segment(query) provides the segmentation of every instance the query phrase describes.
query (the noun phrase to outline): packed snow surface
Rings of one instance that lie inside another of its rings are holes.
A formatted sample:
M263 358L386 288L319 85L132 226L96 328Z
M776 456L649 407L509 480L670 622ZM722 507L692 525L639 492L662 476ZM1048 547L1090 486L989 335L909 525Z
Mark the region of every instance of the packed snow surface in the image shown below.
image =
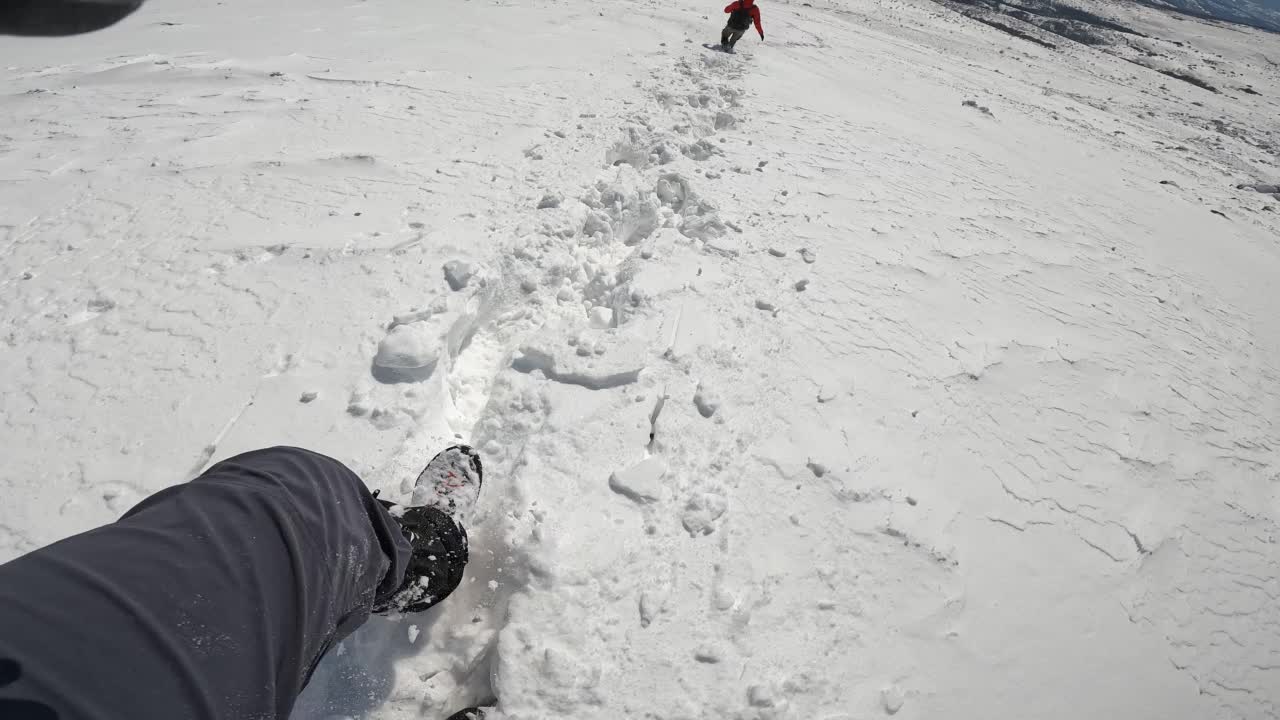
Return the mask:
M719 2L153 0L119 27L58 41L0 38L0 418L0 561L114 519L147 494L192 477L214 460L261 445L300 444L341 458L388 495L402 497L433 452L461 438L482 450L487 468L466 584L440 607L420 616L374 620L326 659L293 717L436 718L475 702L496 706L492 718L861 719L1275 718L1280 715L1280 371L1280 199L1257 188L1279 183L1280 35L1121 5L1084 4L1142 31L1151 62L1187 62L1212 91L1081 43L1031 43L927 0L761 0L767 43L749 33L733 55L712 49L724 19Z

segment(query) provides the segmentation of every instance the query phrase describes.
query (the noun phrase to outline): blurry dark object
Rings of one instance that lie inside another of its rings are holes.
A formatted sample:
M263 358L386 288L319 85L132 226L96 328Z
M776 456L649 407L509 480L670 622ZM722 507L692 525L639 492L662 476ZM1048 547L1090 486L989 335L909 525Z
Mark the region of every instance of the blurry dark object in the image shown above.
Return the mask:
M132 13L142 4L143 0L0 0L0 34L28 36L65 36L86 33L109 27Z

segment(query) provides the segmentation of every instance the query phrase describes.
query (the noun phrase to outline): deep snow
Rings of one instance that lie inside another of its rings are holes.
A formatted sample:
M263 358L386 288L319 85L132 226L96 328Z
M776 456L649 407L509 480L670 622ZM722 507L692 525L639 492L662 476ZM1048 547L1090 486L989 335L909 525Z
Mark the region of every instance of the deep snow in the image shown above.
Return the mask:
M1280 716L1280 500L1276 448L1280 200L1236 184L1280 182L1272 136L1280 98L1280 36L1120 6L1087 6L1144 30L1162 61L1186 63L1225 91L1215 94L1079 44L1045 49L921 0L762 2L767 44L749 34L735 56L707 50L723 21L716 3L406 2L153 1L121 26L80 39L0 41L0 312L4 316L0 560L116 517L140 498L237 451L278 442L308 446L348 461L373 486L400 495L433 451L460 437L484 452L488 482L474 523L471 580L427 615L372 622L326 660L294 717L435 718L474 702L495 702L507 718L988 718L1262 718Z

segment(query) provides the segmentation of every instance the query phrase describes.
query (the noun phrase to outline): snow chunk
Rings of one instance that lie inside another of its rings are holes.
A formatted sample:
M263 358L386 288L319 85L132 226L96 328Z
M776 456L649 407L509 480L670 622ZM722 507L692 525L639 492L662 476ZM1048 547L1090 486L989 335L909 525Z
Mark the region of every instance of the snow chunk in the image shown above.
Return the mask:
M456 259L448 261L444 264L443 269L446 281L451 289L455 291L461 290L467 286L477 271L475 267L471 262Z
M694 403L701 416L705 418L710 418L717 412L721 405L720 397L713 391L706 388L703 384L699 383L695 392L694 399Z
M693 536L711 534L715 529L715 523L727 511L727 502L724 496L714 492L703 492L694 494L687 503L682 518L682 523L685 529Z
M648 627L663 610L667 599L667 594L661 590L647 589L641 593L638 605L641 627Z
M685 207L686 199L690 193L687 183L679 174L672 173L661 176L655 186L655 193L660 201L676 212L680 212Z
M694 659L700 663L714 664L722 662L724 654L721 648L714 645L706 644L698 647L694 653Z
M884 688L881 692L881 696L882 704L886 713L890 715L896 714L902 707L905 701L905 696L902 690L895 685Z
M753 685L748 688L747 696L749 704L754 707L770 708L777 706L777 701L774 691L766 685Z
M706 139L702 139L684 146L682 149L683 154L696 161L705 161L718 154L722 154L722 151L712 143Z
M347 413L355 417L362 417L368 414L372 408L370 401L366 393L354 390L348 401Z
M548 380L566 384L577 385L594 390L607 390L636 382L644 368L636 365L634 354L628 354L621 351L603 354L603 348L580 340L576 354L570 354L564 347L541 347L533 345L523 346L512 359L511 367L521 373L541 372Z
M591 328L600 329L605 329L613 327L615 314L612 308L601 306L594 306L589 314L589 320Z
M626 470L613 473L609 480L610 488L636 502L645 503L661 498L662 480L667 471L666 465L658 457L650 457Z
M430 377L436 366L439 358L440 336L434 331L434 325L429 323L414 323L393 327L380 343L373 364L373 375L378 381L386 383L409 382L420 382Z

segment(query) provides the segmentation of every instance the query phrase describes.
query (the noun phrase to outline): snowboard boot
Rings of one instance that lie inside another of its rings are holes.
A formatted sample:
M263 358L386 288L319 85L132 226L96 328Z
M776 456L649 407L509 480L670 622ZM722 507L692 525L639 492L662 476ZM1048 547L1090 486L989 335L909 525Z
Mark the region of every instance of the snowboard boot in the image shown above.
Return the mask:
M473 508L478 498L483 476L482 464L476 451L467 445L452 446L438 454L419 475L410 506L403 508L379 499L397 520L412 549L404 580L398 589L389 595L375 600L373 612L383 614L395 612L422 612L447 597L461 583L468 557L467 535L460 522Z
M423 470L417 478L410 502L410 507L436 507L460 522L470 513L478 499L483 477L482 463L477 451L465 444L450 447L436 455Z

